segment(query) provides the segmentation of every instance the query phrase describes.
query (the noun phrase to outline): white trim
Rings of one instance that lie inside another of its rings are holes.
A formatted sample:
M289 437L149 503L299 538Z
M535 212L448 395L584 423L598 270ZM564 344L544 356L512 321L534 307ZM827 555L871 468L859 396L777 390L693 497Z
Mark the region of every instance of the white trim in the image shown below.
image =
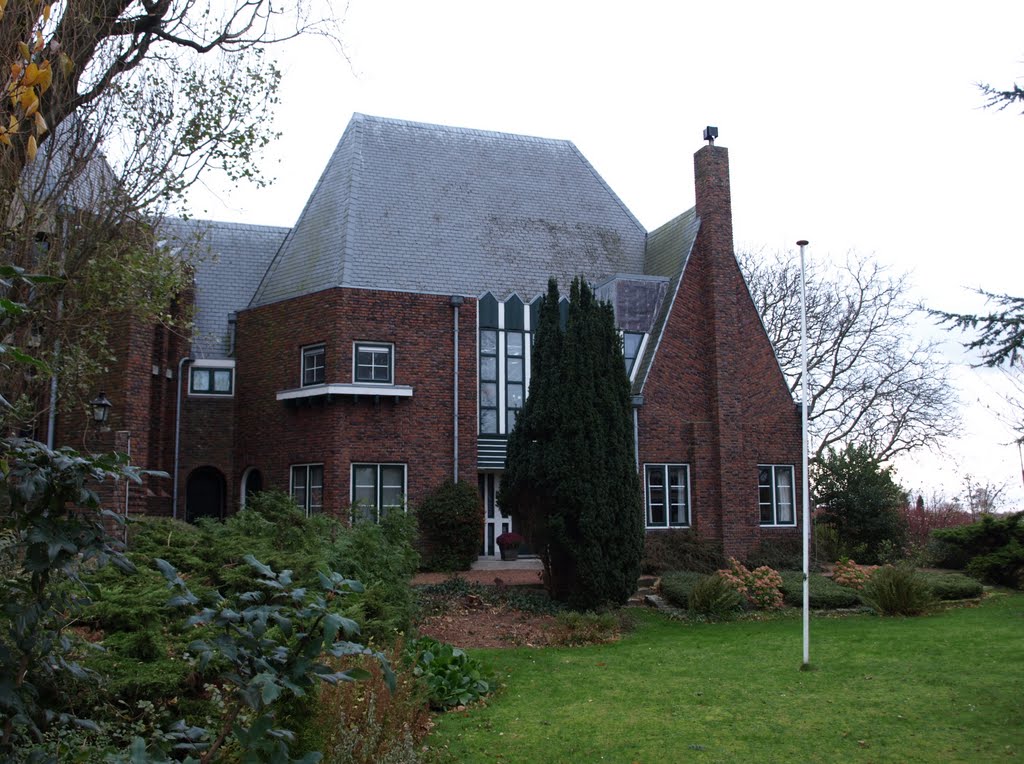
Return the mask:
M324 377L326 380L326 343L322 342L317 342L300 347L300 387L313 387L324 383L310 383L308 386L305 382L305 376L306 366L305 361L307 352L320 349L322 353L322 358L323 362L322 371Z
M355 480L355 470L360 467L372 467L375 471L374 483L375 503L373 509L375 513L374 522L380 523L380 515L382 508L381 503L383 487L382 482L382 468L389 467L400 467L402 471L402 485L401 504L403 512L408 512L408 507L406 499L408 495L408 464L404 462L364 462L352 461L350 465L349 475L350 479L350 492L349 503L352 510L352 520L356 520L354 508L356 504L355 491L356 487Z
M393 397L398 398L412 397L414 390L411 386L404 386L372 384L327 383L280 391L276 393L276 400L280 401L307 398L325 395L343 395L356 396L360 395Z
M394 343L389 342L367 341L362 341L356 340L352 342L352 385L393 386L395 378L396 358L396 352ZM357 359L358 351L360 347L371 349L382 349L388 351L388 359L389 367L388 372L390 381L386 382L357 381Z
M759 473L762 468L770 469L771 474L772 512L775 522L767 523L761 522L760 513L761 504L760 499L760 477L758 474L758 510L759 528L779 528L790 529L798 527L796 501L795 466L791 464L781 464L759 463L757 467ZM778 502L776 478L776 471L779 467L789 469L791 478L790 482L791 500L790 505L793 518L793 522L783 523L778 522Z
M197 358L192 361L192 365L197 367L218 368L235 368L237 362L233 359L205 359Z
M645 530L664 530L693 528L693 511L691 501L691 486L690 467L689 463L645 462L643 466L643 505ZM661 468L665 479L663 489L665 494L664 505L666 524L662 525L652 525L648 524L649 505L648 469L651 467ZM680 467L685 470L685 486L686 490L685 503L687 521L684 525L670 523L671 509L670 491L668 469Z
M311 516L311 509L310 497L311 491L310 476L311 468L316 467L320 467L321 471L321 482L320 486L321 496L321 503L319 506L319 513L323 513L324 509L323 497L324 485L326 481L326 474L324 462L313 462L311 463L295 463L289 465L289 495L294 502L294 472L296 468L305 468L306 479L304 488L305 492L305 497L304 506L299 507L307 517Z

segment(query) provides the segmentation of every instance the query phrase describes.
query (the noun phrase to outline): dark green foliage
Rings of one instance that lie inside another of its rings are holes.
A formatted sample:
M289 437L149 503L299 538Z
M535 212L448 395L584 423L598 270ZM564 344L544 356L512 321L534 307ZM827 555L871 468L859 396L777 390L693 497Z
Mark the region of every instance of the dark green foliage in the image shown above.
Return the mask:
M919 573L924 579L934 596L940 600L960 600L980 597L983 593L985 587L976 579L962 574L923 571Z
M689 606L690 593L696 583L707 574L690 571L674 571L665 574L660 578L659 588L661 593L669 603L678 608L686 610Z
M906 504L906 493L894 481L890 469L883 467L866 445L850 445L840 451L830 448L825 456L815 464L813 475L815 498L820 508L819 521L834 525L845 554L864 564L878 564L883 542L891 542L892 547L903 549L906 539L906 524L900 509Z
M685 529L667 529L647 533L645 537L642 571L646 574L659 575L669 571L691 571L708 574L727 566L721 542L703 538L693 530Z
M541 304L533 354L533 370L529 397L509 439L507 468L499 501L518 518L527 538L543 559L549 590L553 597L583 611L623 604L635 590L640 568L644 535L640 488L634 460L630 389L611 306L597 301L588 285L579 277L572 282L567 324L563 334L559 322L559 292L553 279Z
M976 338L964 344L966 348L981 351L984 365L989 366L1013 365L1018 361L1024 348L1024 297L993 293L976 290L997 308L986 314L964 314L930 310L931 315L941 324L948 324L950 329L978 332ZM986 94L990 96L989 106L1004 101L1003 106L1015 98L1020 98L1022 91L1016 85L1014 91L997 92L986 87Z
M435 571L450 571L469 570L471 565L479 557L484 521L480 495L476 487L464 481L455 482L448 480L430 493L421 503L416 512L420 533L424 548L423 569Z
M731 617L743 608L743 597L730 583L717 574L711 574L700 578L693 586L689 595L688 610L691 616L696 616L713 619L722 619Z
M951 567L963 567L971 575L988 583L1022 588L1024 581L1024 511L1001 516L985 515L976 523L932 531L932 537L939 549L944 551L942 562ZM961 565L950 565L955 562Z
M809 604L812 609L838 609L858 607L861 603L860 597L857 591L837 584L831 579L821 575L812 573L809 577ZM782 589L784 601L788 606L803 607L803 577L802 572L785 571L780 573L783 582Z
M862 601L881 615L917 615L925 613L934 606L935 598L926 580L912 568L905 566L896 566L886 565L873 572L860 594Z
M481 699L495 690L497 686L489 673L479 661L470 657L463 650L427 637L422 637L410 643L407 649L415 658L413 673L424 680L428 688L429 702L433 709L444 710L460 705L466 705Z
M759 544L747 557L744 562L745 566L752 570L758 567L765 566L770 567L777 571L803 571L803 555L801 538L793 536L785 536L771 539L762 539Z

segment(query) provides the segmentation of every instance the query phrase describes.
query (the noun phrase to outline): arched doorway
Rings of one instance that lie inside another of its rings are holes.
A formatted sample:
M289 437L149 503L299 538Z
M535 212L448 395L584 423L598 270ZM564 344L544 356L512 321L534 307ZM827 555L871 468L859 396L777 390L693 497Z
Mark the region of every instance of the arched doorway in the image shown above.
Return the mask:
M240 506L244 509L249 499L253 495L263 490L263 480L261 471L257 468L253 467L249 467L244 472L241 480L240 501Z
M193 522L202 517L222 519L224 514L225 479L222 473L214 467L205 466L193 470L188 477L186 488L186 521Z

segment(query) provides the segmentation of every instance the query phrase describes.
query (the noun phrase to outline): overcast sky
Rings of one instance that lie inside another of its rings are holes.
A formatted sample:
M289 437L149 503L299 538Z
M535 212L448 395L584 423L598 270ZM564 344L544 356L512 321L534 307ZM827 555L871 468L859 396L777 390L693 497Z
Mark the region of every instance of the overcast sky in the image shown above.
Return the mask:
M294 223L353 112L449 125L572 140L649 231L693 205L693 156L706 124L720 127L719 144L730 148L735 237L737 249L791 250L796 239L810 239L809 257L839 261L850 251L872 254L895 271L911 273L914 299L949 310L979 307L968 288L1024 294L1024 119L1019 108L1002 112L980 109L979 80L1005 88L1024 79L1024 2L746 3L612 2L354 0L334 10L344 16L342 33L350 63L325 41L310 39L277 51L285 78L276 128L284 133L263 164L278 182L264 191L213 186L196 200L195 215L216 219L289 226ZM945 455L897 462L901 484L914 491L957 493L964 473L1007 487L1009 500L1024 509L1021 467L1011 433L982 403L998 406L996 372L976 373L963 364L956 374L965 404L964 428ZM958 344L948 342L949 357L964 363Z

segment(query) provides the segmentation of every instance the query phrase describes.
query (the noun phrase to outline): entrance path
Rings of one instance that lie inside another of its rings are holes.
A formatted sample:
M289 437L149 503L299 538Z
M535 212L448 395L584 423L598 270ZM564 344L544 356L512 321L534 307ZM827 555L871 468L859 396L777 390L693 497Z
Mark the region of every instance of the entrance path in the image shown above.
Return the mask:
M417 573L412 580L412 585L436 584L457 576L473 583L492 585L498 583L510 586L541 586L542 562L536 558L527 558L511 562L488 559L482 559L475 562L469 571L430 573Z

